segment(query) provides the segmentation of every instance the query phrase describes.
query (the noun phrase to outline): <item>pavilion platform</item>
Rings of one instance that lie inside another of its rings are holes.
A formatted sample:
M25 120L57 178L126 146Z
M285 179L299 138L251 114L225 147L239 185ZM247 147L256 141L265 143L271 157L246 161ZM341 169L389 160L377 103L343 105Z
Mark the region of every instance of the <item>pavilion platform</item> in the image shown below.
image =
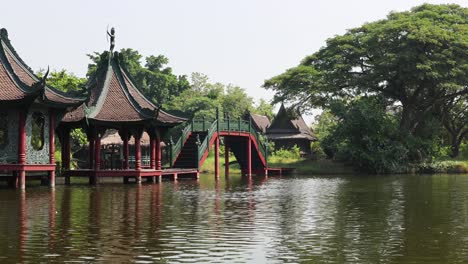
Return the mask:
M79 177L90 177L101 178L112 177L135 178L152 178L148 180L153 180L153 177L166 178L176 180L179 178L190 178L197 179L199 176L199 171L195 168L171 168L169 169L163 169L159 170L155 169L146 169L136 170L132 169L110 170L79 169L69 170L63 172L64 178Z

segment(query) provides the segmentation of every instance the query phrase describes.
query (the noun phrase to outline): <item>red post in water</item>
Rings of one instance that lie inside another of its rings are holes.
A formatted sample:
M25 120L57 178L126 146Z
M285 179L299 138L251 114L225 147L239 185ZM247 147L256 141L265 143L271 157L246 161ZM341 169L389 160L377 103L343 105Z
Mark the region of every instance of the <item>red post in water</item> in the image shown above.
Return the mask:
M162 166L162 161L161 146L161 141L159 137L156 137L155 141L156 155L156 168L157 170L161 170Z
M100 133L99 128L96 127L94 131L94 171L91 176L90 174L89 183L92 184L97 184L97 177L96 173L100 170L101 164L101 157L100 153L101 147L101 137Z
M219 136L218 134L215 140L215 154L214 152L215 158L215 177L218 178L219 178Z
M129 136L128 131L126 128L123 132L123 154L124 158L123 165L123 169L129 169L129 146L128 141L129 143Z
M19 129L18 131L19 135L18 140L19 138L18 147L18 163L22 165L26 165L26 111L24 110L20 110L19 113ZM19 171L18 172L16 183L16 187L21 189L25 189L25 186L26 174L24 169L23 169Z
M252 173L251 154L251 142L250 133L247 142L247 176L251 177Z
M140 171L141 169L141 145L140 141L141 135L141 131L137 131L134 136L135 140L135 170ZM137 177L137 183L141 184L141 177L139 174Z
M88 148L89 154L89 169L93 170L92 169L94 168L94 164L95 142L94 132L91 132L91 134L88 138L89 144L89 150Z
M229 175L229 150L230 152L229 143L227 141L226 137L224 138L225 148L225 177L228 177Z
M50 111L49 116L49 163L55 165L55 156L54 158L55 150L55 113L52 111ZM49 172L49 181L50 187L55 187L55 166L53 170Z
M137 170L141 170L141 148L140 137L140 133L138 132L134 135L135 141L135 169Z
M156 170L156 140L156 135L152 134L150 136L150 168L154 170L155 168Z

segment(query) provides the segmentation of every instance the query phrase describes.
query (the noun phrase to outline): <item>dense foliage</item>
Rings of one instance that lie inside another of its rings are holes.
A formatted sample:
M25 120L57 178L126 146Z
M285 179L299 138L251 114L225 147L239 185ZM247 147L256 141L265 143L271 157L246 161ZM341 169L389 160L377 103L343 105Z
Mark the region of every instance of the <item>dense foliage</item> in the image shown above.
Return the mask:
M458 156L459 146L465 142L468 129L467 115L468 73L468 9L455 5L436 5L424 4L406 12L396 12L389 14L387 18L349 30L346 34L328 39L326 45L317 52L307 57L296 67L266 81L264 86L275 91L275 102L284 101L304 110L319 107L337 117L337 123L331 127L330 134L322 137L322 147L330 157L340 153L360 170L379 172L397 171L410 163L429 161L440 154L440 145L450 143L453 157Z

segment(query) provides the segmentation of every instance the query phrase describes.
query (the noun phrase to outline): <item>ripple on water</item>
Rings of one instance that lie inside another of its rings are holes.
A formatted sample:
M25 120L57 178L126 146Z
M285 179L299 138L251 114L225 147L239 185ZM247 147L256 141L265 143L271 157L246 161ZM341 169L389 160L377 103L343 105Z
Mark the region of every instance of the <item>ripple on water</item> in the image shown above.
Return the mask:
M232 177L227 188L222 178L220 183L204 179L199 182L181 181L177 185L165 181L162 185L102 185L97 188L57 186L53 193L47 188L29 188L23 196L14 191L0 192L0 241L9 243L0 243L0 259L16 262L60 262L165 263L337 263L462 263L468 259L468 212L466 205L467 176L439 175L435 176L408 176L272 178L250 182L246 179Z

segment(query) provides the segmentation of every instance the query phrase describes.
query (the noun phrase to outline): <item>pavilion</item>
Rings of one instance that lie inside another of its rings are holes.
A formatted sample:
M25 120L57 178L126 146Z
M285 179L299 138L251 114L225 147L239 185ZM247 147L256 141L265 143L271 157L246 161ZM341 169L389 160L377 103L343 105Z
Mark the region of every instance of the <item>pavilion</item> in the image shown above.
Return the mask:
M124 181L128 181L129 177L134 177L139 184L142 177L150 177L154 180L156 176L161 176L161 139L170 128L187 121L185 119L166 113L154 104L138 90L128 73L123 67L121 55L117 52L113 52L113 40L112 42L110 52L104 52L101 56L95 72L89 79L87 84L88 96L86 102L64 116L59 127L58 131L62 144L62 167L64 171L66 183L70 183L70 176L78 176L89 177L90 183L95 184L99 177L120 176L124 177ZM103 167L101 163L101 140L107 129L113 129L117 130L123 142L123 165L121 170L110 170ZM86 132L89 142L89 169L70 169L70 131L74 128L83 128ZM150 136L150 168L142 168L141 149L141 138L144 131ZM130 169L129 162L129 139L134 136L134 166Z
M275 142L275 150L284 149L290 149L296 145L299 147L301 156L306 156L311 154L311 142L317 141L317 137L314 135L313 131L309 128L300 114L289 109L288 111L282 103L281 106L277 114L272 122L266 130L266 135L269 140Z
M0 29L0 171L10 183L18 188L25 189L26 177L31 178L37 177L38 172L43 180L48 180L51 186L55 186L55 174L56 168L54 156L54 145L55 129L59 121L66 111L70 110L82 103L84 99L71 96L61 92L47 85L45 81L47 74L42 78L37 77L18 55L9 41L7 29ZM44 173L48 173L48 177L42 177Z

